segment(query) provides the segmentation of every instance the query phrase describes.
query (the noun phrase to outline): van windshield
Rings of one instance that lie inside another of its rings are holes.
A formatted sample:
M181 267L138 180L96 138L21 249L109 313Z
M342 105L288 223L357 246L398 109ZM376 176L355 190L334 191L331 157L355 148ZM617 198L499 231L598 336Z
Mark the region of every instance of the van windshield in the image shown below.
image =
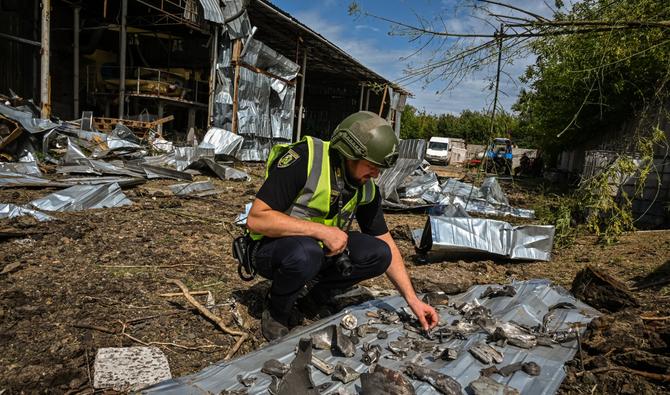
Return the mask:
M444 142L429 142L428 147L428 149L435 150L447 150L448 148L448 143Z

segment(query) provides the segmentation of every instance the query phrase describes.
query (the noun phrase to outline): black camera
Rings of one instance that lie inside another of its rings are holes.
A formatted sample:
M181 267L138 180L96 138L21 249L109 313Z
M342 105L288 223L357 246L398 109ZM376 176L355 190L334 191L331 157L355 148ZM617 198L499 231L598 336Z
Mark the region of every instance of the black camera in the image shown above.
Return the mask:
M351 260L348 249L345 249L343 253L339 255L335 258L335 266L339 273L344 277L349 277L352 273L354 267Z

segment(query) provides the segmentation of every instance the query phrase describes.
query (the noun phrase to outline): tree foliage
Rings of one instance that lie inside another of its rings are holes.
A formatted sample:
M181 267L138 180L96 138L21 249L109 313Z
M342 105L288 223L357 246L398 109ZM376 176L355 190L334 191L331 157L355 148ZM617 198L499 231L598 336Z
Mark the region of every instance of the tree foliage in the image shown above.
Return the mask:
M547 150L555 152L587 141L601 134L620 130L625 122L640 116L644 111L661 106L668 96L666 84L670 70L670 28L653 27L646 29L614 29L577 35L548 36L535 41L532 48L538 57L536 63L528 69L523 78L531 88L521 93L514 107L520 114L520 129L535 136L540 144ZM556 15L556 20L576 22L594 20L638 20L650 23L667 19L670 15L670 3L666 0L633 0L625 1L597 0L586 0L575 4L570 12ZM639 131L642 135L651 135L651 128ZM635 149L635 141L630 141L631 149Z
M487 144L490 139L489 133L490 127L490 113L483 111L464 110L458 115L447 114L435 115L420 111L408 104L403 111L400 132L401 138L416 138L429 139L434 136L461 138L465 139L467 143L478 144ZM518 121L516 117L506 112L500 112L495 114L493 137L511 137L517 145L532 147L533 141L527 139L518 132Z

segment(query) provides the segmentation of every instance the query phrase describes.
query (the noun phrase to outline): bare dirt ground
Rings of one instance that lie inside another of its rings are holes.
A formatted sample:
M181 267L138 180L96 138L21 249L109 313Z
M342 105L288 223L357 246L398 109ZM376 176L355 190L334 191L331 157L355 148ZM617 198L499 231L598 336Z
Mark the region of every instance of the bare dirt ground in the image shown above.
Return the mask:
M243 329L251 335L235 356L260 348L264 343L259 328L263 297L269 283L260 278L250 282L240 281L231 251L232 236L241 233L232 223L261 183L261 167L251 167L252 181L244 183L213 181L223 192L214 196L184 199L169 195L167 186L176 182L154 181L125 191L135 205L122 208L55 214L57 221L41 223L27 217L0 221L0 270L7 272L0 275L0 393L92 393L92 364L97 348L150 344L159 346L166 354L174 377L193 373L223 358L237 339L224 333L194 309L181 297L162 297L161 293L180 292L168 279L180 279L193 291L210 291L218 304L234 298L245 323ZM466 289L470 285L545 277L569 289L575 274L588 265L602 269L630 285L670 260L670 231L628 233L616 246L600 247L592 236L579 237L572 246L555 250L552 262L522 263L471 257L449 257L420 267L413 263L414 250L405 229L422 227L427 216L421 213L387 213L386 219L398 241L417 291ZM670 393L668 380L670 352L670 287L658 287L636 292L641 306L604 316L591 325L591 334L584 339L584 372L578 357L569 363L569 373L559 392L566 394L591 393ZM37 189L0 189L0 202L22 204L47 193ZM516 192L510 196L513 202L528 208L533 196ZM380 289L393 288L384 277L365 284ZM224 305L221 313L229 327L240 329ZM646 377L621 367L652 374Z

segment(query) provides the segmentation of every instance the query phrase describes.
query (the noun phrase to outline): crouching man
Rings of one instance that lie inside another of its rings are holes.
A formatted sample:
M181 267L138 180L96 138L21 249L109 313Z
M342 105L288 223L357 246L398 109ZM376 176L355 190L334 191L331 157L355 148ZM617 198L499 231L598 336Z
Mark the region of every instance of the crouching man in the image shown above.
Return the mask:
M418 299L408 275L400 252L388 230L381 207L381 198L372 179L379 175L380 169L392 166L396 162L398 141L391 126L374 113L362 111L348 116L336 127L330 142L308 137L295 144L273 146L267 162L266 179L256 196L247 219L247 224L253 239L259 243L255 255L255 265L258 273L272 281L267 307L262 316L262 333L266 339L273 340L288 334L289 316L301 290L309 283L315 283L311 297L323 300L322 296L385 273L404 298L424 329L430 329L437 325L439 318L434 308ZM351 222L355 216L361 232L350 231Z

